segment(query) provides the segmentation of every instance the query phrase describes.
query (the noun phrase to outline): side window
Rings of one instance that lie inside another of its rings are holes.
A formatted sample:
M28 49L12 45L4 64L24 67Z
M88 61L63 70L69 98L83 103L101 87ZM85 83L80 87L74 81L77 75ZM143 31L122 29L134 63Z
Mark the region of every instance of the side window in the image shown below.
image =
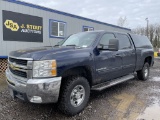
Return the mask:
M136 47L141 47L148 46L152 47L152 45L149 39L145 36L133 34L130 34L133 40Z
M61 21L51 20L50 21L50 37L65 37L66 31L65 26L66 28L66 23Z
M119 49L126 49L131 48L131 44L129 39L127 35L123 34L116 34L118 35L119 43Z
M103 35L101 39L99 44L105 45L108 46L109 45L109 41L110 39L114 39L115 38L114 34L110 33L107 33Z

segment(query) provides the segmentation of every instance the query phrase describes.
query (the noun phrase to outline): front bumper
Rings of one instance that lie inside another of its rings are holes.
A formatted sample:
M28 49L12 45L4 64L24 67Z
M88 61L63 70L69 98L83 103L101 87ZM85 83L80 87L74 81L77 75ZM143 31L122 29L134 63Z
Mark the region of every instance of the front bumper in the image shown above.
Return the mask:
M29 79L25 82L27 83L21 82L22 81L21 79L16 77L7 69L6 72L7 81L9 88L12 93L11 92L12 97L17 98L34 103L56 103L58 101L60 89L61 81L61 77L46 78L42 79Z

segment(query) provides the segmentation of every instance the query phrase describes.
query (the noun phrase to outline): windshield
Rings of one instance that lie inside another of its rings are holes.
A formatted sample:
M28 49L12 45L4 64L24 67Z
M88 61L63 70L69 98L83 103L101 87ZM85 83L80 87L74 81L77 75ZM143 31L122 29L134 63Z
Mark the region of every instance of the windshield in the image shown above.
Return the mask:
M64 41L61 45L64 46L73 46L86 47L90 46L94 41L95 40L98 33L82 32L84 33L79 33L71 35L71 36Z

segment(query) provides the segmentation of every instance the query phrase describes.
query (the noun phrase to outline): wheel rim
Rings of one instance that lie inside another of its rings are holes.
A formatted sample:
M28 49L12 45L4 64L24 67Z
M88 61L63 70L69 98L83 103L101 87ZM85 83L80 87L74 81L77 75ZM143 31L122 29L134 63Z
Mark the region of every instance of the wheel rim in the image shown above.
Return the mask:
M148 76L148 72L149 72L147 68L144 70L144 74L145 78Z
M76 86L75 86L71 93L70 97L70 101L72 106L76 107L80 106L83 102L85 97L85 90L83 86L82 85L78 85Z

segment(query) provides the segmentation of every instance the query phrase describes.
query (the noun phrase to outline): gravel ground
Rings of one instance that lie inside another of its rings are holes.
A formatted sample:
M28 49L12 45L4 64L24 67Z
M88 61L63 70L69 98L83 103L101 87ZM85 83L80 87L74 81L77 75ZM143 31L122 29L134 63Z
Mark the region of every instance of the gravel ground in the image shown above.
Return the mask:
M55 104L42 104L44 105L27 103L17 99L13 100L10 96L8 90L7 90L5 82L3 81L4 77L0 77L0 92L0 120L88 120L137 120L147 120L145 115L148 114L147 112L149 108L152 108L150 114L151 120L153 119L156 120L160 120L160 116L153 115L157 112L155 110L160 110L160 60L156 59L154 67L151 68L151 72L149 80L144 82L136 79L123 83L107 89L101 92L92 92L91 94L90 101L88 105L83 112L73 117L68 117L60 113L57 109L57 105ZM152 106L155 106L156 104L156 109Z

